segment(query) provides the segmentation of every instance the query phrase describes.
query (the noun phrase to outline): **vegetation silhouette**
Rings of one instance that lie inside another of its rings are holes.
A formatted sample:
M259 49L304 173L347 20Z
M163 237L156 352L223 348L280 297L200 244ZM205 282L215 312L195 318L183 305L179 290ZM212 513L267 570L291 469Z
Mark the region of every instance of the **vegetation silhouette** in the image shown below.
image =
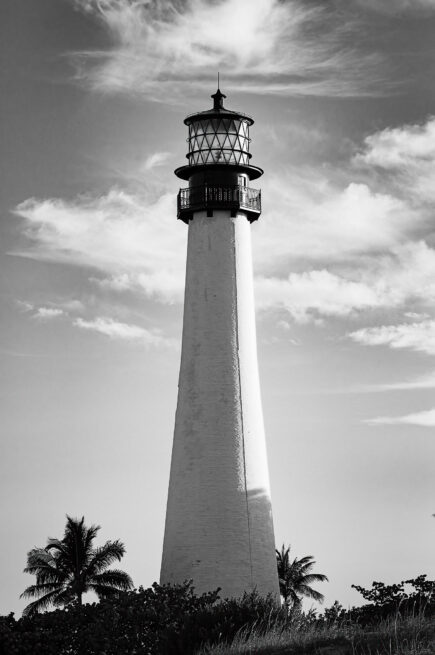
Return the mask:
M310 586L313 583L318 582L329 581L326 575L312 572L315 562L312 556L305 556L300 559L296 558L290 561L290 546L287 547L283 544L280 551L276 550L277 563L280 592L284 604L288 610L292 608L296 610L301 608L303 597L307 597L319 602L323 602L324 596Z
M106 570L113 562L120 561L125 552L125 547L119 540L107 541L102 547L93 548L93 542L101 526L94 525L86 527L83 516L79 521L68 516L64 535L61 540L49 538L46 548L34 548L27 554L27 565L24 572L36 575L36 584L27 587L20 597L37 599L28 605L23 612L24 616L32 615L51 606L58 607L74 604L82 605L82 595L89 591L95 592L100 600L115 596L121 591L126 591L132 588L133 584L129 575L123 571L115 569Z

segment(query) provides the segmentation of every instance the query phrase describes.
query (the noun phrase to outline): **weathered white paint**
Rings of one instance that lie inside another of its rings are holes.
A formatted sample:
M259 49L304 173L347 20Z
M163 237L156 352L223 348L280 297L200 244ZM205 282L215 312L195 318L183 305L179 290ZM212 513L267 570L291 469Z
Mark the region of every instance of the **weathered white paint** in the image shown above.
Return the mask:
M207 218L206 212L196 212L189 225L182 351L161 575L161 582L181 582L192 578L199 593L221 587L223 597L237 597L256 588L261 595L271 593L278 598L279 594L264 431L257 360L251 250L250 224L242 211L234 217L222 210Z

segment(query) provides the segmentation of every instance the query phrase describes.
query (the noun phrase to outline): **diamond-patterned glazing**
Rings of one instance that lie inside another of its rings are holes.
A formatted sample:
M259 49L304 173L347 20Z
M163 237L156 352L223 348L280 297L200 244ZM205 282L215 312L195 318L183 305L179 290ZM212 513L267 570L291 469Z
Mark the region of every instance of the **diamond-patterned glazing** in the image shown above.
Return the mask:
M247 120L241 119L219 118L210 118L191 122L189 126L189 151L188 156L190 165L221 163L234 164L249 164L249 125Z

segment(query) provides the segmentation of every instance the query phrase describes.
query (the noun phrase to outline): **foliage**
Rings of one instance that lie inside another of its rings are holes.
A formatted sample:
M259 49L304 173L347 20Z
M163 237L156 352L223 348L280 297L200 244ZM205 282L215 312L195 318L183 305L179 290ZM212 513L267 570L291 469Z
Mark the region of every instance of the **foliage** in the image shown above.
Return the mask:
M312 573L315 562L312 556L306 556L300 559L296 558L290 562L290 546L286 548L282 545L281 551L276 550L277 563L280 591L282 597L285 605L288 608L300 609L303 596L311 598L319 602L324 601L324 596L319 592L313 589L310 585L315 582L328 581L327 575Z
M121 592L98 603L84 605L72 604L61 610L24 616L17 620L11 615L0 618L0 655L188 655L200 652L207 653L252 653L293 652L318 653L323 646L346 648L342 653L390 653L389 647L395 643L394 655L422 655L430 652L428 644L433 643L433 625L429 618L435 614L434 584L424 576L390 587L376 582L369 591L361 588L364 598L372 601L364 606L345 610L337 601L320 615L314 609L304 613L300 608L278 608L272 598L262 598L255 594L247 594L241 599L219 600L219 590L196 596L191 581L180 585L154 585L150 588ZM396 587L407 584L414 588L400 601ZM404 650L405 643L414 644L412 652ZM395 598L396 610L392 611L389 599ZM426 643L426 651L418 649Z
M190 582L182 585L154 585L148 589L140 589L121 593L116 597L104 599L99 603L69 606L63 610L25 616L16 621L12 615L0 619L0 655L26 654L39 655L123 655L129 654L142 655L177 652L177 640L191 614L200 614L218 600L218 591L196 596ZM176 650L167 650L174 646Z
M381 582L374 581L370 590L357 585L352 585L363 597L369 604L349 610L349 614L363 625L367 625L392 615L399 611L403 613L416 612L433 613L435 609L435 581L426 580L427 575L421 575L413 579L406 580L396 584L386 585ZM405 584L412 588L409 592L405 591Z
M242 629L249 631L255 629L256 633L265 634L270 629L271 625L285 625L288 613L277 607L276 602L272 596L263 598L255 592L245 595L240 599L226 599L207 609L196 614L192 614L187 618L178 634L168 631L166 635L166 647L164 651L166 655L183 655L189 653L195 653L198 647L205 643L209 646L219 643L230 643Z
M21 597L37 599L26 607L24 614L29 615L48 608L52 605L56 607L69 605L76 602L81 606L83 594L88 591L94 591L100 599L108 598L133 587L131 578L124 572L116 569L106 570L115 561L120 561L125 552L124 546L119 540L106 542L102 547L93 548L93 542L100 527L94 525L88 528L84 523L84 517L80 520L68 517L63 540L49 538L46 548L34 548L27 554L27 565L24 572L36 575L36 583L26 588Z
M142 655L158 654L171 655L186 655L197 652L203 642L215 643L232 640L241 629L247 626L266 633L272 624L284 624L286 613L279 608L271 597L261 598L255 593L247 594L241 599L227 599L219 601L219 590L196 596L191 581L180 585L154 585L150 588L121 593L117 598L105 599L98 604L73 606L47 613L25 616L17 621L12 615L0 619L0 654L27 653L34 655Z

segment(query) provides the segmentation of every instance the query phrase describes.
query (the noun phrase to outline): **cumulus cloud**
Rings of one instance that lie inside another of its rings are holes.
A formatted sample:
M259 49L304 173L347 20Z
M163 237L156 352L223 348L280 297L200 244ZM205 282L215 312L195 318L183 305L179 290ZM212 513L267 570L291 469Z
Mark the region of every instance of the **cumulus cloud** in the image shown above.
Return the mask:
M352 157L348 171L288 170L264 184L264 196L268 199L267 216L254 228L254 258L258 274L258 305L264 307L284 307L299 321L312 319L319 313L325 316L352 316L367 309L404 307L412 301L416 320L432 306L435 299L435 251L429 244L433 242L433 211L435 168L435 119L430 117L425 124L404 126L379 131L367 137L360 151ZM305 268L301 273L288 273L290 267ZM347 177L361 180L342 184Z
M427 246L426 242L417 242L398 247L383 255L364 257L354 265L344 262L335 265L335 272L325 269L316 269L279 277L275 275L259 275L256 279L256 298L258 307L262 309L285 308L298 323L314 320L320 315L343 317L353 316L366 310L380 308L398 308L412 301L430 305L435 299L435 251ZM357 341L356 333L352 333L352 338Z
M370 425L399 425L403 424L408 425L414 425L424 427L435 427L435 409L431 410L424 411L408 414L408 415L392 417L379 417L365 420L364 422Z
M58 199L30 199L20 204L14 212L25 220L24 232L33 244L29 249L18 254L35 258L84 266L97 269L105 274L106 280L102 283L115 288L133 288L140 289L149 296L164 302L179 301L182 297L184 282L184 263L186 244L186 231L176 225L173 195L168 193L154 199L138 196L113 188L108 194L96 198L84 197L69 201Z
M367 184L351 182L344 185L330 180L323 172L309 170L302 171L289 170L266 181L263 186L264 197L267 204L267 213L255 228L254 237L255 261L260 270L266 271L283 261L288 266L289 258L302 258L308 260L334 261L347 259L352 255L376 252L381 253L403 242L421 221L420 214L401 199L396 197L387 190L383 192L375 192Z
M435 118L429 118L425 124L407 125L383 130L367 136L360 151L352 158L346 170L338 169L288 168L264 180L263 187L267 213L256 227L254 234L255 260L260 270L267 272L283 261L287 267L290 257L334 262L358 255L378 253L381 259L386 252L418 239L433 240L433 206L435 199ZM364 263L358 258L353 265Z
M417 323L377 326L379 327L363 328L348 334L355 342L370 346L386 345L394 349L404 349L404 348L426 353L431 355L435 355L435 320L427 320Z
M430 192L420 193L423 176L415 172L434 165L435 153L432 142L435 138L434 119L429 119L426 125L408 126L378 132L366 138L364 146L352 160L347 170L288 170L265 181L264 195L268 200L267 213L253 228L254 258L258 306L265 309L284 307L297 321L318 320L323 316L349 317L370 309L399 308L411 302L414 314L426 314L435 300L435 250L429 246L432 235ZM132 193L114 188L100 198L82 197L69 201L58 199L29 199L18 206L14 212L25 220L24 231L33 244L23 255L95 268L89 275L98 286L120 292L128 290L139 291L161 302L182 301L187 229L175 223L175 194ZM369 169L386 171L384 177L375 176L364 181L351 181ZM399 190L395 179L402 180Z
M291 274L285 279L273 277L256 277L256 294L257 304L261 309L284 308L292 315L295 320L302 323L314 319L320 314L324 316L347 316L355 310L376 306L379 302L374 291L364 284L343 279L325 270L305 272L300 274Z
M393 174L388 181L391 186L399 196L403 194L417 204L428 203L433 203L435 199L435 191L433 183L435 175L435 117L430 117L425 123L405 125L394 128L388 128L368 136L365 140L363 150L354 157L354 164L371 168L375 167L384 172Z
M163 336L159 330L148 330L138 325L122 323L106 317L98 317L91 320L87 320L80 318L75 319L73 323L78 328L103 334L111 339L138 342L146 346L158 347L165 346L173 347L177 345L177 341Z
M328 10L323 6L305 3L300 0L254 0L219 0L188 0L182 3L172 0L72 0L76 6L97 18L109 32L115 44L111 50L76 53L77 78L102 91L144 93L155 99L171 100L182 89L203 88L204 79L210 80L210 71L220 70L225 76L225 88L262 93L349 96L385 92L388 82L381 73L381 57L355 47L359 32L351 20L344 18L344 14Z

